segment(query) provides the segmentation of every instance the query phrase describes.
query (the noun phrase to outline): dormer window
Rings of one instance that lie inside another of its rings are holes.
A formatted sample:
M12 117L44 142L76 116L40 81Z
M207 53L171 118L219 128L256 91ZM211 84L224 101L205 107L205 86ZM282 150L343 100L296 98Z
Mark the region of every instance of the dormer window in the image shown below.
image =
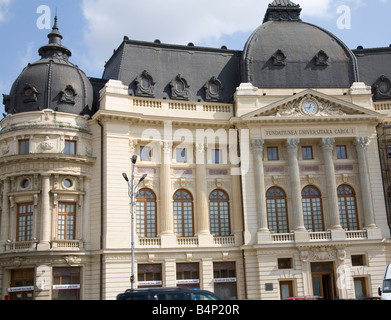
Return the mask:
M189 89L190 87L185 79L179 74L171 81L170 85L171 89L171 95L172 99L184 100L188 100L189 98Z
M274 66L284 66L286 65L286 61L287 57L285 55L281 50L277 50L275 54L272 57L272 62Z
M26 84L23 89L22 91L23 101L24 103L37 102L37 100L38 92L36 88L29 84Z
M204 86L205 93L205 97L206 101L214 101L218 102L223 100L222 91L223 93L223 86L221 82L215 77L212 77Z
M391 81L387 77L383 75L377 80L373 86L373 90L374 98L377 100L387 100L391 98Z
M136 90L135 94L138 96L149 97L154 97L154 93L155 83L152 77L145 69L137 78L135 81L136 85Z
M71 85L68 85L64 90L60 92L60 102L71 104L75 104L75 98L77 95L77 94Z
M317 66L328 66L329 56L322 50L320 50L318 54L315 57L315 62Z

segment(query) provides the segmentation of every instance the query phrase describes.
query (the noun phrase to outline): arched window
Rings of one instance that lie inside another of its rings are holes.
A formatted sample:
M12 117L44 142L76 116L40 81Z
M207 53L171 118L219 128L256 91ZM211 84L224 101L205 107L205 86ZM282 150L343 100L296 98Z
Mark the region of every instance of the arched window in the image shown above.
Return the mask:
M211 233L216 236L230 236L230 225L229 204L229 200L228 196L224 191L220 190L216 190L211 193L209 198L210 202L209 204L210 212L210 219Z
M194 237L193 220L193 199L191 194L185 190L182 189L177 191L174 195L173 199L174 199L173 207L174 211L174 224L175 234L179 237Z
M156 205L156 196L151 190L147 189L143 189L138 192L136 199L136 204L137 226L137 233L140 237L144 237L151 238L156 237L157 232Z
M304 188L302 192L302 199L304 219L305 227L309 230L315 232L319 232L324 231L324 227L322 206L321 195L320 191L316 188L312 186L307 186L309 187Z
M340 219L341 225L344 229L351 230L358 230L359 228L358 218L356 204L356 198L354 190L350 187L346 185L341 185L337 190L338 195L338 199Z
M279 188L275 187L270 189L269 189L266 195L267 199L267 204L268 222L269 230L276 233L289 233L287 210L286 201L286 196L284 191Z

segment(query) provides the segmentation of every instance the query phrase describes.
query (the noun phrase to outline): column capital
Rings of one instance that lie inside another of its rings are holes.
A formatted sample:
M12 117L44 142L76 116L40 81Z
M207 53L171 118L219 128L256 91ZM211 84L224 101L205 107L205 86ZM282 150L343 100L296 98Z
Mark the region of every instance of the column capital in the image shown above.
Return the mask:
M255 139L251 140L251 143L253 151L259 152L263 152L264 146L264 141L265 143L264 139Z
M200 143L197 142L195 145L196 149L196 152L201 154L204 153L205 153L205 152L207 148L206 149L206 144L202 142Z
M322 138L320 143L319 144L323 151L328 151L333 150L335 142L335 139L333 138Z
M172 141L162 141L161 144L162 150L164 154L170 154L172 152L172 148L173 144Z
M367 137L356 137L353 143L358 151L365 151L367 147L369 142L369 138Z
M288 140L287 138L286 144L285 142L287 148L289 152L297 152L298 150L298 146L300 143L300 139L293 139L289 138Z

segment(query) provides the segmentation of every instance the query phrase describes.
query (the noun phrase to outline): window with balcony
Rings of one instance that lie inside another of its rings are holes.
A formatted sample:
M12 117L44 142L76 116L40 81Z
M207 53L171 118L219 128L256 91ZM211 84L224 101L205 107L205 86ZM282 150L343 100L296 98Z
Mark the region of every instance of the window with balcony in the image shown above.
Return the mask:
M138 192L136 199L137 228L137 233L140 237L151 238L156 237L157 232L156 203L156 196L151 190L147 189L143 189Z
M57 236L58 240L75 240L75 230L76 220L75 211L76 205L73 203L59 203L58 208L58 232Z
M216 190L211 193L209 198L210 216L210 221L211 233L216 236L230 236L230 225L229 204L229 200L228 196L224 191L220 190Z
M306 229L313 232L320 232L324 231L324 220L323 215L321 195L320 191L316 188L312 186L307 186L302 192L302 199L304 219Z
M340 219L342 228L349 230L358 230L359 226L355 192L351 187L346 185L342 185L337 189L339 209Z
M287 233L289 232L287 211L286 198L285 192L279 188L271 188L267 193L267 204L268 222L269 230L275 233Z
M26 204L19 204L17 210L18 210L17 219L17 242L32 241L33 239L33 220L34 208L34 204L30 203Z
M173 205L174 213L174 224L175 234L179 237L193 237L194 235L193 220L194 222L193 209L193 198L191 194L185 190L178 190L174 195L173 199L174 201Z

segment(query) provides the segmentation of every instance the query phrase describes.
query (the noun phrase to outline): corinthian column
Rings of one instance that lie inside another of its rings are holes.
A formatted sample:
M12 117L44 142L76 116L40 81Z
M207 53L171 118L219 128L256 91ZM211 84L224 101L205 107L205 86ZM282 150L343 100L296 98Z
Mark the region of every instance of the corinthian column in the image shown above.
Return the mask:
M210 235L210 229L209 216L208 203L206 171L205 156L205 144L196 144L196 159L198 160L202 159L205 161L196 161L196 188L197 210L197 235Z
M50 198L49 194L50 192L50 174L41 174L42 182L41 210L41 234L40 241L38 245L38 250L50 250L50 244L51 238L50 240L51 230L51 221Z
M354 139L354 144L356 148L358 157L358 161L360 177L360 181L362 193L363 206L365 223L365 228L376 228L374 216L374 212L370 180L368 169L367 158L367 146L369 142L369 137L358 137Z
M302 231L306 230L304 224L303 210L302 203L301 185L300 178L300 172L298 160L298 146L301 140L297 139L287 139L286 143L286 147L288 152L288 156L290 177L291 187L292 200L294 221L294 227L295 231Z
M1 222L0 237L1 243L4 244L8 239L9 241L10 218L10 207L8 195L10 191L10 182L9 178L8 178L3 181L3 188L2 203ZM0 251L4 250L3 244L0 248Z
M324 157L326 176L326 181L328 190L329 204L329 210L331 222L331 229L342 229L340 224L340 220L338 200L337 187L335 177L335 169L333 159L333 154L335 139L333 138L323 138L320 143L320 146L323 151Z
M263 153L264 147L264 139L255 139L251 141L254 158L254 163L255 185L255 195L256 205L258 216L258 232L269 232L268 225L267 214L266 195L264 175Z
M170 247L175 246L175 238L173 230L173 215L172 200L173 196L171 188L171 176L170 172L171 170L171 162L172 142L163 141L162 144L162 156L160 170L160 227L161 243L162 247Z

